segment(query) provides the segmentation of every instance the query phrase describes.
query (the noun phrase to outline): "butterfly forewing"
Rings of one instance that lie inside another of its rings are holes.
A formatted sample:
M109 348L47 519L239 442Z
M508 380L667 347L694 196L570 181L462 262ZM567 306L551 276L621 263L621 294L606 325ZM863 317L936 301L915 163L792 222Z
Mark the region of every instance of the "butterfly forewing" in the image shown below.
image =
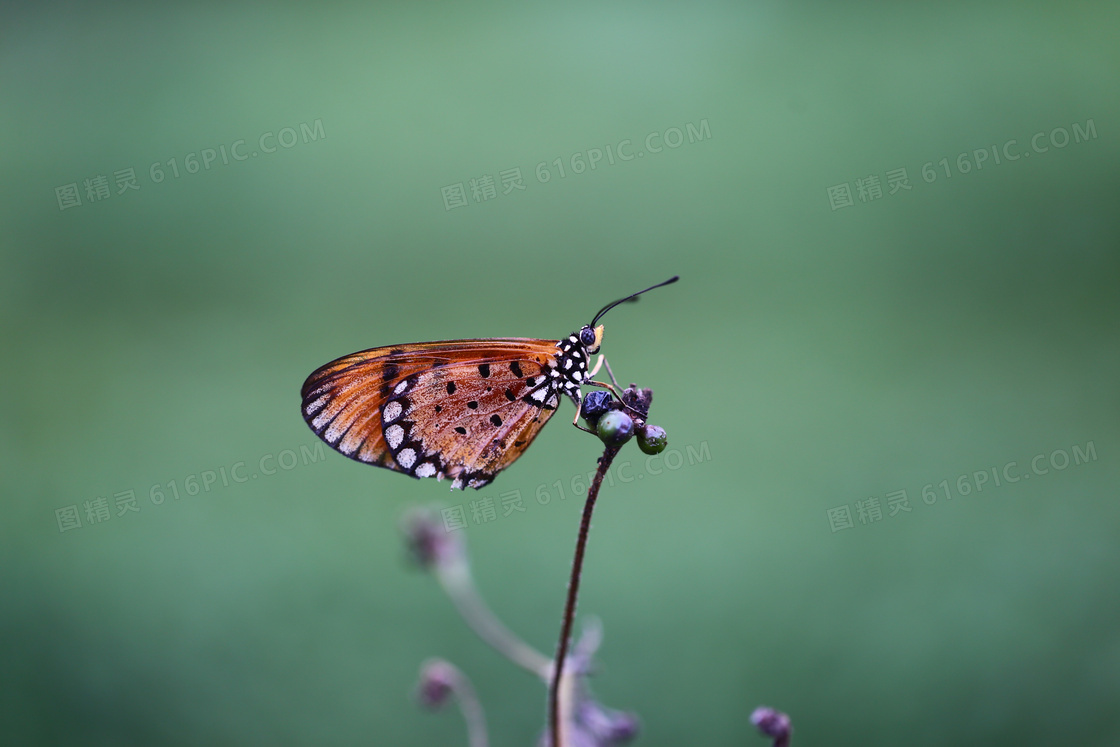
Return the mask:
M349 355L325 365L310 376L302 388L304 419L327 444L350 458L420 477L450 477L456 487L481 487L520 456L560 404L556 385L556 341L521 338L501 338L412 344L377 348Z

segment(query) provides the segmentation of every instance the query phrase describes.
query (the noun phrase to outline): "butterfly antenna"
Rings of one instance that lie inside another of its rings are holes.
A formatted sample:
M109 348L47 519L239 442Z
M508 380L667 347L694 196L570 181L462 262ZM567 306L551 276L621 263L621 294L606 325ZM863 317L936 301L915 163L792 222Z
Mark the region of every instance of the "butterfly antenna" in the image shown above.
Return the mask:
M651 290L665 286L674 283L679 280L679 276L674 276L669 279L626 297L615 301L602 308L595 316L589 327L595 327L600 318L609 310L622 303L634 300L639 296Z

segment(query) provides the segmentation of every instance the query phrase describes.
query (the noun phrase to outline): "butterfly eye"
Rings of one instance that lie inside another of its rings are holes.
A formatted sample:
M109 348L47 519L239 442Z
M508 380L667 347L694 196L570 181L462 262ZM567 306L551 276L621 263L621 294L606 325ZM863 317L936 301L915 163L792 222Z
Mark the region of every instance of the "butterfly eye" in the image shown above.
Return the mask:
M580 332L580 340L583 345L588 348L594 346L596 339L596 332L589 326L584 326Z

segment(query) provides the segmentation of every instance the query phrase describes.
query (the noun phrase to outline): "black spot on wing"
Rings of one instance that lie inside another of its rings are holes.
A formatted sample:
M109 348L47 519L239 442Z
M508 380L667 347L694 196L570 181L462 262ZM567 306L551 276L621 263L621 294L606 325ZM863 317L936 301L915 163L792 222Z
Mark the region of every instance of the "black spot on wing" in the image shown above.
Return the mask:
M382 372L382 379L383 383L380 389L382 396L390 395L393 387L393 382L400 376L400 367L395 359L404 354L404 351L398 348L395 348L390 350Z

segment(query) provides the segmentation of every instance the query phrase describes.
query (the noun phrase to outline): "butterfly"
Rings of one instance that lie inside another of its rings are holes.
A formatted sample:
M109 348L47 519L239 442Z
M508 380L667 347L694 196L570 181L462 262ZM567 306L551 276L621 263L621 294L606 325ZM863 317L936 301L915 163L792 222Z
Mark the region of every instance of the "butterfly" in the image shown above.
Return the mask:
M315 370L302 385L302 414L309 427L329 446L351 459L421 478L452 479L452 488L481 488L522 455L567 395L577 406L575 424L578 428L582 385L614 388L592 379L605 357L591 370L590 359L601 349L604 327L596 324L607 311L648 291L678 281L678 276L605 306L588 325L560 340L521 338L485 338L403 344L372 348L339 358Z

